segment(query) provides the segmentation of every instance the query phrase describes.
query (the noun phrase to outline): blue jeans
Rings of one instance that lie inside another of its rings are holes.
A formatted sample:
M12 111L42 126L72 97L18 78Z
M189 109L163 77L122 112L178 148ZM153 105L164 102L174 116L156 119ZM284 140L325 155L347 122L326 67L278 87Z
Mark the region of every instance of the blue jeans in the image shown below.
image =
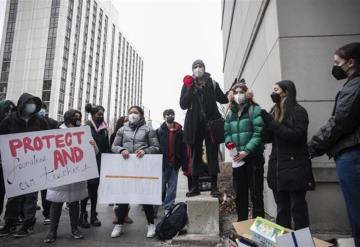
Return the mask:
M337 172L345 201L348 215L349 219L352 229L352 233L355 242L355 246L360 247L360 148L355 148L348 151L344 151L338 155L335 159Z
M177 188L178 173L178 169L175 169L174 165L168 163L163 171L163 197L164 209L166 210L170 210L173 205L175 201Z

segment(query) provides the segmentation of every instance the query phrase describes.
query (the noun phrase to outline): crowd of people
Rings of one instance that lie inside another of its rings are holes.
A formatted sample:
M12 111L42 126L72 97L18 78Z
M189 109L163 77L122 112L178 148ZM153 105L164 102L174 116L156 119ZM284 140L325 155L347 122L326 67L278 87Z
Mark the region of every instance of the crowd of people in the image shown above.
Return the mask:
M183 126L175 120L175 111L167 108L163 113L164 122L156 131L146 124L143 108L132 105L128 110L128 114L119 118L111 135L107 124L104 120L104 106L87 104L85 108L90 117L85 124L90 126L93 139L90 142L94 148L99 173L101 165L101 154L106 153L119 154L119 158L128 159L130 154L135 154L140 160L144 155L161 153L163 157L163 179L162 200L165 215L171 210L175 202L179 169L181 168L188 179L189 190L187 196L192 197L200 194L200 179L203 174L204 159L203 148L205 146L207 170L211 185L211 196L219 197L218 179L219 169L219 145L224 142L227 147L230 143L236 147L236 153L233 157L233 184L238 221L247 220L249 213L249 190L252 209L252 217L265 217L263 193L264 185L265 144L271 143L271 152L268 159L267 182L273 193L277 208L276 222L285 227L297 230L309 226L310 222L306 196L307 191L315 189L311 159L326 153L330 158L334 158L351 225L356 246L360 245L360 114L360 43L350 43L335 51L332 75L338 80L347 80L336 96L333 112L329 119L308 142L308 131L309 119L306 109L298 103L295 83L290 80L284 80L274 83L273 92L269 92L273 105L268 113L255 100L255 93L249 88L244 79L235 81L225 94L206 70L203 60L196 60L192 65L192 75L185 77L180 97L180 107L187 112ZM89 180L41 191L44 221L50 228L44 242L49 243L56 241L58 226L64 202L69 209L71 232L74 239L82 239L83 235L79 228L100 227L101 223L97 213L99 178ZM75 128L81 126L83 119L82 112L71 108L64 115L64 120L61 124L47 116L46 105L37 97L24 92L20 97L16 105L8 100L0 102L0 134L8 134L62 128ZM34 229L38 192L7 198L4 217L5 221L0 233L0 237L8 236L25 237ZM114 227L110 235L114 238L120 236L124 229L123 224L133 222L129 216L130 204L114 204ZM146 236L150 238L155 236L154 220L159 206L143 205L148 226ZM0 195L0 215L2 212L5 195L4 182L1 178ZM218 110L217 103L227 104L225 117ZM90 215L86 210L90 199Z

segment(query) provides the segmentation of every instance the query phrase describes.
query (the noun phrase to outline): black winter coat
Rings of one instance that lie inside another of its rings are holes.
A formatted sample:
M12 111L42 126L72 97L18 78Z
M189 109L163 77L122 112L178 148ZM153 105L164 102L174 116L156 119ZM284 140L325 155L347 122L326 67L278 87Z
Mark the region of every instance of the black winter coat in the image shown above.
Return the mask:
M17 104L17 111L12 113L0 123L0 134L6 134L19 133L36 131L47 130L49 129L49 126L46 120L45 120L37 114L41 108L41 101L39 98L27 93L23 93L20 97ZM24 110L24 104L31 99L35 100L36 107L36 111L32 114L27 122L21 118L22 113Z
M269 158L269 162L267 178L268 184L271 189L275 191L296 191L313 190L315 185L312 171L311 162L308 152L307 143L307 131L309 122L306 110L301 106L297 104L294 108L290 116L281 123L274 120L269 123L266 129L264 140L272 143L272 150Z
M360 145L360 75L356 75L345 83L343 87L338 93L336 97L332 115L326 124L313 136L311 141L309 144L309 149L312 157L319 156L325 153L330 157L334 157L344 150Z
M179 169L185 161L185 147L183 143L183 132L182 127L180 124L176 123L178 127L174 134L174 142L172 143L168 143L168 128L166 123L164 122L156 131L159 140L160 146L160 151L163 155L163 168L164 170L168 162L168 156L167 158L168 150L168 146L173 144L174 148L175 160L175 164L174 164L176 169Z
M200 126L202 116L201 111L200 102L202 103L203 107L207 120L213 120L221 118L221 115L218 109L216 102L223 104L229 103L227 97L223 92L217 83L214 84L212 79L208 73L205 73L205 85L203 89L199 90L193 85L189 90L183 85L180 98L180 106L183 110L187 110L184 125L184 135L183 139L184 143L191 144L195 144L195 134L198 128L203 128L206 126Z

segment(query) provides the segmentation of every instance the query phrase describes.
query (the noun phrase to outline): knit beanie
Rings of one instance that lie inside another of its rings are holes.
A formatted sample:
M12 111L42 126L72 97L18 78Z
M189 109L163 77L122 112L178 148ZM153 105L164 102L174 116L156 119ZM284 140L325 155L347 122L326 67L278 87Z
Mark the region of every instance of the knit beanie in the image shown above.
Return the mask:
M194 61L192 65L192 69L195 69L193 68L197 65L202 65L205 69L205 65L203 61L199 59L198 59Z

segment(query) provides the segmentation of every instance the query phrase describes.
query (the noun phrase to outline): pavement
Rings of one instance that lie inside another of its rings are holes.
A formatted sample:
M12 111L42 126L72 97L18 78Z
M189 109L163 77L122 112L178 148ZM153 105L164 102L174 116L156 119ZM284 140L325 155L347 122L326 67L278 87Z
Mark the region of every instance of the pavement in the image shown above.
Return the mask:
M101 246L105 247L120 246L128 247L147 246L175 246L168 242L162 242L155 239L146 238L147 224L145 214L139 205L131 205L130 216L134 221L134 224L125 225L124 234L117 238L111 238L110 234L114 226L112 222L114 218L113 208L107 205L98 205L98 217L102 223L102 227L92 227L88 229L79 228L84 235L84 239L78 240L72 239L70 232L70 224L68 211L63 209L58 231L58 237L55 243L48 244L42 243L48 231L49 227L42 224L44 219L40 211L37 212L37 221L33 233L27 237L18 239L11 236L0 238L0 247L36 247L43 246L62 247L66 246L77 247L90 247ZM187 190L187 181L180 170L179 175L178 184L177 201L185 201L185 194ZM163 212L162 208L160 208L155 223L159 222ZM39 206L40 204L40 197L39 199Z

